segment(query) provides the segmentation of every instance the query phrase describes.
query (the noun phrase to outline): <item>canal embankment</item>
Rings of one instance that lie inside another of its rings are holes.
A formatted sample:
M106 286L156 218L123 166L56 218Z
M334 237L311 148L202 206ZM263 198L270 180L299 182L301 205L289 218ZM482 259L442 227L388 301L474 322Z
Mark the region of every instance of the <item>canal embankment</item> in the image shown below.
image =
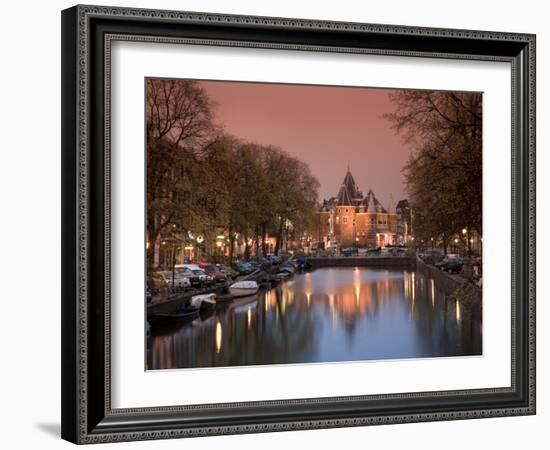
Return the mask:
M324 257L306 258L306 262L310 264L311 268L344 267L363 267L372 268L395 269L414 269L416 262L415 257L411 256L370 256L364 257L349 256L345 257Z
M433 279L438 286L445 294L450 295L457 289L463 287L470 283L467 279L459 275L453 275L445 272L431 265L427 264L419 258L416 258L416 270L427 278ZM481 290L475 286L475 290L478 294L481 302Z

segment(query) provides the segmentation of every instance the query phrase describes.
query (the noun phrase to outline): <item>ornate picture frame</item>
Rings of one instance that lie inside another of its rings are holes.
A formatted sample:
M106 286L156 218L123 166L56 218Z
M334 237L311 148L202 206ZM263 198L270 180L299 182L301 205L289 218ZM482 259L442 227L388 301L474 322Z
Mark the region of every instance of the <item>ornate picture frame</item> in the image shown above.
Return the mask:
M90 6L78 6L62 11L62 437L76 444L323 428L535 414L535 35L522 34L321 21ZM111 44L116 41L154 42L160 44L188 44L269 49L506 62L511 65L512 211L511 362L511 386L480 389L291 399L282 400L117 409L111 404L111 281L110 186L111 180L110 152Z

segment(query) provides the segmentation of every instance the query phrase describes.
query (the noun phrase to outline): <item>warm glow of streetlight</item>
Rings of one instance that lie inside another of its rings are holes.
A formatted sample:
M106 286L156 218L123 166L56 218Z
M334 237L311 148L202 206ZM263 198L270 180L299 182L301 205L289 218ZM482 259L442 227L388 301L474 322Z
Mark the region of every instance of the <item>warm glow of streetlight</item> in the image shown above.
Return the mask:
M459 241L458 237L457 239L456 237L454 240L455 243L458 243Z
M462 234L465 235L467 234L467 229L465 228L462 229Z
M217 241L216 244L217 247L221 247L222 246L222 242L221 241Z

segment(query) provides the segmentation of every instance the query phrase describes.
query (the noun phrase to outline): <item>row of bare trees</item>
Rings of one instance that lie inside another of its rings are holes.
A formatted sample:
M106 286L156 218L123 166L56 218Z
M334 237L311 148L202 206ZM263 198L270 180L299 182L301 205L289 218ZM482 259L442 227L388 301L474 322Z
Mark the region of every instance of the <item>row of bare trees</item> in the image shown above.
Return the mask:
M309 228L317 200L318 181L313 177L307 165L278 148L250 143L224 133L222 128L216 125L213 111L215 107L197 82L186 80L148 79L147 84L147 207L148 259L151 266L155 244L161 236L173 231L182 234L190 233L203 236L206 243L214 241L216 234L225 233L230 241L229 258L233 258L234 243L238 236L246 245L245 253L250 253L250 239L256 249L266 251L266 235L276 236L275 253L280 249L283 237L290 231L296 235Z
M423 91L407 90L391 94L391 99L395 105L396 112L386 116L392 123L395 130L402 133L404 140L415 148L403 170L413 213L413 223L415 236L427 242L432 239L442 242L445 252L453 235L460 234L466 228L468 237L473 233L481 237L482 228L482 93L475 93Z

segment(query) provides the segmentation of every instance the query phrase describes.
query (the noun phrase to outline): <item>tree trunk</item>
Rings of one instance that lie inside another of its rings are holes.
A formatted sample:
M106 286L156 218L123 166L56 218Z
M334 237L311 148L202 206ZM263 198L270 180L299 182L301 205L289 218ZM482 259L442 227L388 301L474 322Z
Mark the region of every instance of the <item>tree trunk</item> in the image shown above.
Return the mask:
M248 235L246 232L244 235L245 244L244 257L245 260L248 260L250 256L250 246L248 242Z
M254 240L256 248L256 256L260 256L260 251L259 232L259 227L257 224L255 227L255 235Z
M146 269L148 276L155 268L155 250L157 241L160 234L161 229L157 225L157 221L153 215L148 215L148 233L146 247L146 259L147 265Z
M230 245L228 257L229 261L229 265L231 265L233 261L235 237L231 227L230 226L228 231L229 233L229 239Z
M266 231L266 225L265 221L262 225L262 251L264 257L267 253Z
M281 241L283 233L283 229L284 221L283 217L280 217L279 222L279 226L278 233L276 237L276 241L275 245L274 254L278 256L280 248L281 244Z
M285 245L285 250L288 251L288 247L289 233L289 229L288 224L285 224L285 229L284 233L285 239L284 241Z

